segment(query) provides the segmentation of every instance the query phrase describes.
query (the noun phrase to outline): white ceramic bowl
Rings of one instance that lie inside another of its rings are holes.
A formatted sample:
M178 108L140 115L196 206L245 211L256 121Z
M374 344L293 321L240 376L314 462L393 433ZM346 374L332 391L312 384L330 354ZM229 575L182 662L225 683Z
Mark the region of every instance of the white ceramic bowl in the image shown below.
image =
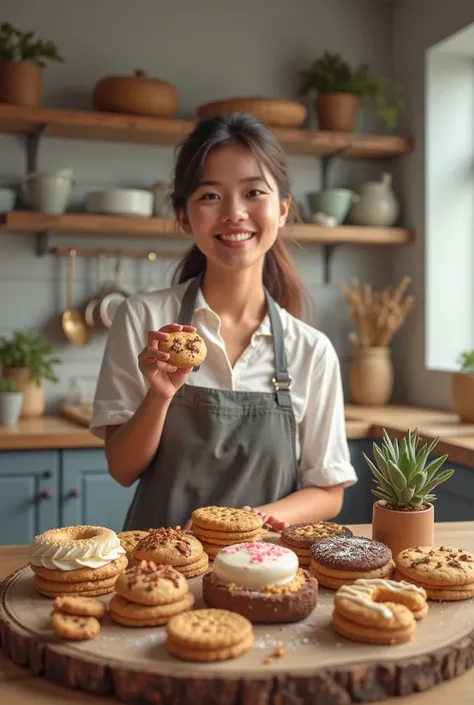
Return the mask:
M139 189L112 189L87 193L85 200L86 211L90 213L139 216L150 217L153 211L154 195L151 191Z

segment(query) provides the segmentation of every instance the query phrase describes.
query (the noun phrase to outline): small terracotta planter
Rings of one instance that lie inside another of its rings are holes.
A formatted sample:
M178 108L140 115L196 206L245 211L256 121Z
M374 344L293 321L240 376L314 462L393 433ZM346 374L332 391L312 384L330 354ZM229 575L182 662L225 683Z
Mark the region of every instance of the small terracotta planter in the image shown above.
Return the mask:
M391 549L394 559L403 549L419 546L434 546L434 508L432 504L426 503L426 509L418 511L399 511L387 508L387 503L382 499L373 504L372 538L385 544Z
M452 377L452 394L453 410L460 418L462 422L474 423L474 374L466 373L455 373Z
M354 132L358 108L360 103L360 97L351 93L338 92L334 93L318 95L316 99L316 111L320 130L330 130L346 132Z
M0 102L33 107L37 107L41 106L42 100L42 67L30 61L7 61L0 65Z

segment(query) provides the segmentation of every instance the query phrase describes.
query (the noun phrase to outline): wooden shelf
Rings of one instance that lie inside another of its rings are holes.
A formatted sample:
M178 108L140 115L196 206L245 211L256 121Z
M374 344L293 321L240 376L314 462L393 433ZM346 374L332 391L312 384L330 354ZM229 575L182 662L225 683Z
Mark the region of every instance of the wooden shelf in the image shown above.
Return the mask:
M164 119L102 112L38 108L31 108L0 103L0 132L19 135L36 135L44 128L44 135L50 137L125 142L142 144L167 145L178 145L196 124L192 121L173 119ZM317 156L330 156L342 150L347 150L347 155L356 158L384 158L400 156L411 153L413 145L409 139L395 135L379 135L276 128L272 131L288 153Z
M0 214L0 232L27 233L38 234L53 230L56 234L73 235L86 238L95 236L126 237L133 237L145 239L189 239L179 230L176 221L150 218L97 215L82 213L48 214L30 211L14 211ZM308 224L294 224L281 229L285 240L303 243L316 243L330 245L342 244L365 245L382 245L393 246L410 244L413 240L412 234L409 230L401 228L380 228L349 226L330 227Z

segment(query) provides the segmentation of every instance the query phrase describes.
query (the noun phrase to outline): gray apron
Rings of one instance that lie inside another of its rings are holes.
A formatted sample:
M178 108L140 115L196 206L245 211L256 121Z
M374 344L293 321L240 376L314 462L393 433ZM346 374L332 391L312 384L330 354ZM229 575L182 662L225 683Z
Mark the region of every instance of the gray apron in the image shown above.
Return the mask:
M250 392L222 390L184 385L178 390L170 403L157 453L141 477L135 496L127 516L124 529L147 530L154 527L184 525L196 508L211 505L241 507L245 505L258 506L273 502L295 491L298 487L298 464L295 445L296 425L290 394L291 378L288 371L281 320L273 299L265 291L274 342L275 374L272 380L275 392ZM201 276L191 281L184 294L178 322L184 325L192 325L196 297L201 283Z

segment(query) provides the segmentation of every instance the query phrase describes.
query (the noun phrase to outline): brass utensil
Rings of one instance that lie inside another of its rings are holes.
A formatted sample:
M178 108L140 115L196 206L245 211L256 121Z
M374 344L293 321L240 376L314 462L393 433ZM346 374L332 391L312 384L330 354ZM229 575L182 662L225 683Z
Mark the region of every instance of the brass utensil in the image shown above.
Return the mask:
M81 312L73 308L73 298L75 270L76 250L72 249L69 253L68 264L67 291L67 308L62 315L62 327L63 331L70 342L76 345L84 346L88 344L91 336L91 331L84 318Z

